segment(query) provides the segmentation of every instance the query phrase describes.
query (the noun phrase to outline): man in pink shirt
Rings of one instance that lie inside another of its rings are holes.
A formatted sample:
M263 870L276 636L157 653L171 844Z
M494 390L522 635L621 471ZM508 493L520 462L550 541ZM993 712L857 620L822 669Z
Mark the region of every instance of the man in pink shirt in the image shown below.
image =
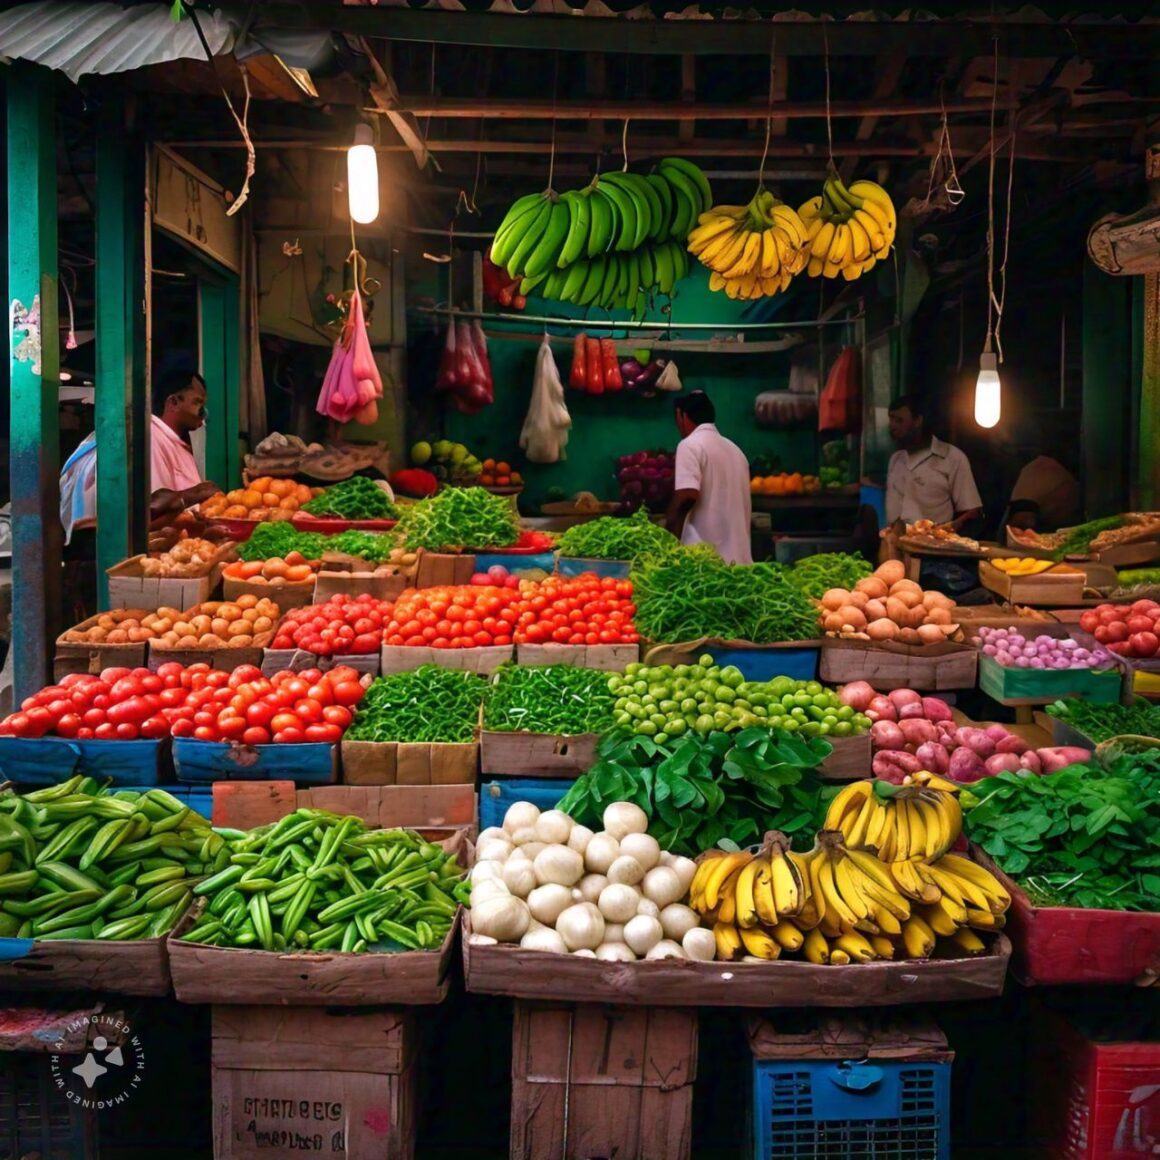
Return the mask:
M205 418L206 391L204 381L199 374L177 373L161 377L154 383L150 438L150 515L154 520L175 514L206 499L220 490L215 484L201 479L189 440L190 433L203 425ZM96 446L94 433L84 440L63 467L60 480L61 516L68 543L75 527L93 525L96 513Z

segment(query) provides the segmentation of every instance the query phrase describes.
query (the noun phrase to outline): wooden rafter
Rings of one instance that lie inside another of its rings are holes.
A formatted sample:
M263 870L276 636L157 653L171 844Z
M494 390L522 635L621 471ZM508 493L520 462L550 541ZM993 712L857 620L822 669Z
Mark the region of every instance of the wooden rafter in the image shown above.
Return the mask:
M897 89L908 55L899 49L876 62L876 80L873 95L874 103L887 98ZM880 114L867 113L860 121L855 134L855 141L866 141L872 137L880 119ZM847 182L852 175L856 158L847 157L840 166L842 179Z
M681 57L681 100L683 104L694 105L696 101L696 56L687 54ZM695 121L690 119L680 121L678 135L680 141L685 142L691 141L695 135Z
M431 155L413 114L401 109L398 90L393 78L379 61L370 45L364 39L362 47L376 79L369 86L369 93L375 105L375 111L386 116L411 153L418 168L423 169L430 160L438 170L438 163Z

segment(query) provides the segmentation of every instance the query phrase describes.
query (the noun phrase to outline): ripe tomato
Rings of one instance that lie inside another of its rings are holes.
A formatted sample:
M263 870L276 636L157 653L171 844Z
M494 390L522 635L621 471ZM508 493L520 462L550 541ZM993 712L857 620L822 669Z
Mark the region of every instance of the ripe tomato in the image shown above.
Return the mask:
M305 734L303 730L295 727L275 732L272 739L274 743L301 743L305 741Z
M171 733L176 738L184 738L193 736L195 728L191 720L183 718L173 721L171 725Z
M57 719L54 730L57 736L68 738L76 737L82 725L82 719L78 714L70 712L62 715Z
M245 730L241 736L242 743L249 746L253 746L267 744L271 741L271 736L267 728L257 726L251 726Z
M344 730L350 725L353 719L353 715L349 709L340 705L330 705L323 710L323 721L328 724L332 724Z
M293 711L304 724L315 723L323 720L323 706L310 698L302 698L294 703Z
M163 716L152 716L140 725L140 734L142 738L153 739L163 738L170 734L170 724Z
M342 731L337 725L326 723L315 723L307 726L305 730L305 740L311 742L321 742L329 744L335 744L341 739Z
M344 706L352 706L357 704L363 695L363 687L357 680L346 679L335 684L333 690L334 700L336 704Z
M137 724L132 722L123 722L115 726L115 732L117 740L136 740L139 736L139 728Z
M271 720L269 727L272 732L276 734L286 731L288 729L293 729L301 731L302 725L298 716L291 712L278 712Z

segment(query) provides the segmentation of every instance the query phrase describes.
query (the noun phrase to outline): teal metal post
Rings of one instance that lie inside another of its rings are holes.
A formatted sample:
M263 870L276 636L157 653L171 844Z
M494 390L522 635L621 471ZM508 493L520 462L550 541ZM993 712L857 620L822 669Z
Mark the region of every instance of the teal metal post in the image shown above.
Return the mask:
M146 394L143 360L144 276L142 237L144 225L143 144L128 135L122 93L109 91L102 102L96 142L96 366L95 421L97 444L97 558L99 603L108 607L106 570L144 545L147 533L149 404Z
M10 300L10 345L12 565L12 635L14 699L16 703L48 682L48 642L55 638L60 609L62 529L59 514L59 340L57 297L57 192L53 77L46 69L16 63L8 69L7 112L8 281Z
M207 384L208 412L205 471L207 478L228 490L239 482L240 351L239 346L239 287L236 275L228 274L220 279L199 279L199 313L201 325L201 367Z

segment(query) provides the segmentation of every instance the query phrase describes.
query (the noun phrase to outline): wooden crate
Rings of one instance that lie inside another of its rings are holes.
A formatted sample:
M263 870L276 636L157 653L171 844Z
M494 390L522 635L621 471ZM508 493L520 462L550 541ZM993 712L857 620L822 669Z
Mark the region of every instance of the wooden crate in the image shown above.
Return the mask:
M342 779L345 784L359 786L430 785L474 785L479 762L479 745L475 743L458 744L345 741L341 743L342 761Z
M289 582L283 579L266 580L260 579L242 580L223 575L223 599L235 602L239 596L253 595L260 599L272 599L283 613L291 609L306 606L315 602L316 577L312 576L308 581Z
M414 1154L416 1111L414 1020L405 1011L352 1012L260 1006L214 1006L212 1021L212 1079L214 1158L218 1160L255 1160L303 1154L325 1155L343 1160L409 1160Z
M825 759L817 771L823 780L842 781L858 780L873 776L871 771L872 757L872 746L869 732L863 735L842 737L828 736L824 738L834 747L831 755Z
M876 643L828 638L822 642L819 666L819 680L831 684L843 684L855 680L866 680L876 691L885 692L897 688L911 688L925 692L975 687L979 654L971 645L950 643L914 646L896 644L892 642Z
M119 941L97 940L31 940L0 938L0 989L12 992L76 991L154 997L169 995L170 976L165 937L152 939Z
M697 1012L660 1007L634 1008L516 1002L513 1025L510 1160L587 1160L591 1157L622 1157L638 1160L687 1160L691 1152L693 1084L697 1065Z
M175 662L187 667L197 663L203 663L214 669L229 671L243 665L250 665L261 668L265 647L275 635L271 630L256 637L253 644L248 646L204 648L171 648L161 645L156 641L149 641L148 667L155 671L161 664Z
M455 649L440 649L419 646L413 647L384 645L381 654L380 668L383 675L413 671L429 663L451 669L475 672L489 676L504 664L512 661L514 651L512 646L497 646Z
M1022 605L1053 607L1070 604L1083 599L1087 575L1081 571L1057 572L1046 571L1035 575L1012 576L984 560L979 563L979 578L981 585L1009 602Z
M627 665L640 659L639 645L579 645L557 644L523 644L516 647L516 663L526 666L544 666L556 664L613 672L622 672Z
M834 968L795 960L754 963L700 962L676 959L617 963L554 954L507 945L473 943L468 914L463 919L463 956L466 987L471 992L510 996L514 998L644 1006L704 1006L749 1008L868 1007L992 998L1002 993L1012 943L1001 933L990 944L987 954L976 958L878 961Z
M142 572L142 561L147 557L143 554L120 562L107 570L110 607L116 608L141 608L153 610L163 607L186 609L209 599L216 590L221 578L222 563L214 563L203 576L190 578L145 577Z
M73 673L98 673L107 667L144 667L147 650L147 642L118 644L73 642L65 639L66 633L62 633L56 640L53 671L54 680L58 681L66 675ZM155 609L115 609L111 614L118 621L133 618L139 620ZM94 626L102 614L97 614L84 620L68 631L84 631Z
M1036 907L1027 896L984 852L974 848L971 854L1001 881L1013 897L1005 926L1016 947L1011 970L1023 985L1129 984L1149 970L1160 970L1160 914L1070 907Z
M1059 699L1076 698L1095 703L1118 703L1122 698L1126 670L1118 667L1104 671L1088 669L1048 670L1023 669L1001 665L990 656L982 655L979 661L979 688L994 700L1011 707L1050 704Z
M411 583L411 578L396 568L386 568L360 571L346 570L333 570L325 561L316 581L315 602L322 603L335 595L344 595L352 598L367 593L380 600L394 602Z
M414 587L421 588L468 584L475 570L475 554L447 554L423 552L416 561Z
M272 676L279 672L290 670L298 672L308 669L317 669L324 673L336 667L345 666L353 668L360 673L368 673L373 676L378 676L381 656L378 651L368 654L346 654L323 656L301 649L273 649L268 647L263 650L260 666L264 675Z
M484 730L480 736L480 765L482 774L571 778L587 772L595 762L600 736L596 734L561 736L523 732L504 732Z

